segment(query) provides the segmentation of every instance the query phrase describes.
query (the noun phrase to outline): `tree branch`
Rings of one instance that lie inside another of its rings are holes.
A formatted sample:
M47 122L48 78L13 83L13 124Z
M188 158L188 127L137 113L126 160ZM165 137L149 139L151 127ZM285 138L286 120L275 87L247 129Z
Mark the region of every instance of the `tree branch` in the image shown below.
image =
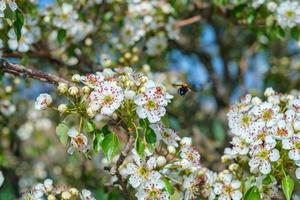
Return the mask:
M69 81L58 76L40 71L27 68L25 66L18 64L9 62L4 59L0 59L0 71L18 76L28 77L53 84L55 84L57 85L62 82L64 83L71 84Z
M123 180L122 176L119 171L119 167L121 166L128 155L133 147L135 140L135 139L131 133L129 136L129 137L128 141L126 145L122 151L117 161L115 166L114 166L110 169L110 173L113 175L116 175L119 181L119 183L124 193L124 197L127 199L131 199L129 191L128 192L126 184Z

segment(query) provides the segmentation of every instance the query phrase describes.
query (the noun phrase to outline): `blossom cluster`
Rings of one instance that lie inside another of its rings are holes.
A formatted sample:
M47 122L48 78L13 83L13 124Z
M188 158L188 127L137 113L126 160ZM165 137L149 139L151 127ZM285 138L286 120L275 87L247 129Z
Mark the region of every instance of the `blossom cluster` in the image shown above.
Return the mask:
M125 20L124 28L122 31L122 39L123 43L128 45L132 45L139 41L143 38L147 38L146 47L147 48L146 53L153 56L158 55L167 48L167 39L178 39L179 35L178 29L176 26L175 20L172 16L173 9L171 5L166 1L157 1L153 0L147 1L137 1L127 0L128 6L128 14ZM148 36L151 35L151 37Z
M270 17L266 18L267 19L273 21L273 17L282 28L289 28L298 27L296 26L300 24L300 5L298 1L294 0L282 0L284 1L278 0L254 0L250 1L233 1L234 4L247 3L254 9L260 9L261 7L265 7L270 13ZM267 24L270 22L266 22Z
M141 73L135 72L130 68L114 69L106 69L102 72L97 72L94 74L88 74L84 76L81 76L77 74L72 77L73 82L82 83L82 86L69 86L65 83L60 83L57 90L62 94L69 96L77 101L81 98L79 108L71 108L71 105L62 104L57 107L58 111L63 114L69 114L76 109L80 109L80 113L84 107L85 111L84 111L88 118L95 119L105 119L118 116L121 113L130 113L129 117L133 114L132 111L135 111L137 116L141 119L147 119L151 123L157 123L166 113L166 107L172 98L172 95L166 92L164 87L156 84ZM74 147L82 152L86 152L88 149L88 138L77 128L72 128L67 132L72 142L68 152L73 153ZM46 109L48 107L52 106L52 97L48 94L44 93L37 96L35 107L40 110ZM125 117L121 115L120 117Z
M89 190L85 189L84 188L81 192L77 189L73 187L68 187L70 186L60 184L56 185L53 184L53 180L51 179L45 179L43 183L39 183L34 186L30 189L28 189L25 191L21 192L22 196L21 200L22 199L26 200L27 199L41 200L47 198L45 199L52 200L58 199L67 200L75 199L88 200L96 200L92 195L92 194Z
M239 163L247 162L250 168L250 172L260 178L270 176L277 178L282 173L294 173L297 178L300 179L300 151L299 147L300 141L299 135L300 125L299 117L300 99L298 95L289 94L285 95L277 93L271 88L267 88L264 94L267 99L264 101L257 97L252 97L251 95L247 95L238 103L231 108L228 114L229 125L233 138L231 142L232 148L226 148L223 160L234 160ZM276 187L276 181L274 184L269 186Z

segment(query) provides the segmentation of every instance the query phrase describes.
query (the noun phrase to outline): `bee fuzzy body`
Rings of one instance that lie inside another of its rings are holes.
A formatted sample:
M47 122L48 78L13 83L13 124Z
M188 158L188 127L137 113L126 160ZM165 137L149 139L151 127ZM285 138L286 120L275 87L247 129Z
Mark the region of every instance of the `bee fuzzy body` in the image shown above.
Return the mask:
M188 84L182 83L184 84L173 84L173 86L179 87L177 91L179 95L184 96L189 90L190 92L190 88Z

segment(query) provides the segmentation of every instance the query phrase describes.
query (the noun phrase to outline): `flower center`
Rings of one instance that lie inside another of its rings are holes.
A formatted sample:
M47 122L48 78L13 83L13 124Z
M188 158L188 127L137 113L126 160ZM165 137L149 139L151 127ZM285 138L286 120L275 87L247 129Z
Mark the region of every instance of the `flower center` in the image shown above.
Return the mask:
M148 176L148 172L146 168L144 167L140 167L139 170L139 174L144 177L147 177Z
M300 142L297 142L295 145L296 150L297 149L300 149Z
M150 198L151 197L155 197L154 198L158 197L158 193L159 193L156 189L152 189L149 193Z
M242 116L242 124L247 127L247 125L248 127L250 123L250 119L249 115L245 114Z
M291 18L295 17L296 14L295 13L293 10L289 10L285 13L286 17Z
M263 111L262 117L264 121L268 121L272 119L273 111L270 109Z
M265 160L268 158L268 151L267 150L263 150L258 154L258 158L259 157Z
M105 97L104 95L103 102L105 104L110 104L112 102L113 98L111 95L106 95Z
M287 136L288 135L288 131L285 129L282 128L277 130L277 135L280 136Z
M156 102L152 101L154 100L149 100L146 105L146 108L147 106L148 110L152 110L156 108Z
M229 194L233 192L233 188L229 185L225 185L224 188L224 192L228 194Z

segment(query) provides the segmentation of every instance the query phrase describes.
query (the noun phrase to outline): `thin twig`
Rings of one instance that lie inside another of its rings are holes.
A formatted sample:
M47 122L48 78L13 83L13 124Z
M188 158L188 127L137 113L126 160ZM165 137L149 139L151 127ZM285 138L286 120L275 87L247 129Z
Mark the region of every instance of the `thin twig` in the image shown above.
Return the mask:
M31 69L19 64L9 62L4 59L0 59L0 71L2 71L6 73L12 74L17 76L28 77L39 80L45 82L58 85L58 84L64 82L62 83L72 84L68 81L58 76L51 74L42 72L42 71Z
M190 18L177 21L176 24L177 27L181 27L189 25L199 21L202 19L200 15L195 15L197 16L194 16Z

